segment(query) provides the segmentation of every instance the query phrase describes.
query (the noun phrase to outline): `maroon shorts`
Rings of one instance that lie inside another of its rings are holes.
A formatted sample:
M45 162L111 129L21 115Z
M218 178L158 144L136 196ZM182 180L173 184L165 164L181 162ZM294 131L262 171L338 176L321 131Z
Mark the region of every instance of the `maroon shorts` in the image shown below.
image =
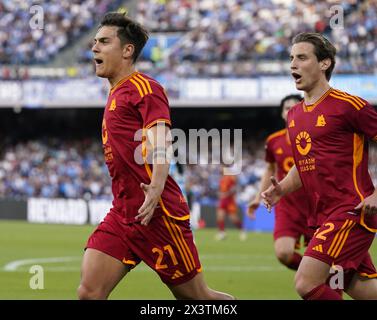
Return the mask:
M153 218L147 226L144 226L139 223L127 224L122 223L122 217L114 212L110 212L91 235L87 243L86 248L90 248L98 250L107 254L121 261L132 268L142 261L157 272L164 283L171 285L178 285L190 280L201 271L201 266L191 230L189 224L189 220L181 221L176 220L164 215Z
M307 227L306 217L302 216L302 217L298 216L299 213L297 211L297 216L292 216L292 212L280 207L275 207L275 222L273 235L275 242L278 238L285 237L290 237L295 238L297 242L296 247L298 250L300 247L300 241L302 235L304 244L306 246L309 242L315 231Z
M221 209L225 211L226 213L231 214L236 214L237 212L237 206L236 202L234 198L224 198L219 201L218 209Z
M354 221L346 214L329 217L316 231L312 239L309 243L304 255L312 257L326 263L331 266L341 266L345 272L352 271L356 272L365 277L377 277L376 271L368 251L373 241L375 234L367 230L356 221Z

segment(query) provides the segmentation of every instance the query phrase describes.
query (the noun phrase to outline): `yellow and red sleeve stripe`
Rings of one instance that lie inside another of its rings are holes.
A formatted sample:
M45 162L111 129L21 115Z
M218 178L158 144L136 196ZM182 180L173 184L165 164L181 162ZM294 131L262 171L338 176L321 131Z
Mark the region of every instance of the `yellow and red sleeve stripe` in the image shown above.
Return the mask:
M350 103L355 109L359 111L360 110L366 105L364 101L362 101L359 97L348 94L339 90L334 89L332 93L329 95L337 99L345 101Z
M149 82L149 80L143 77L138 73L136 73L130 78L130 82L134 84L138 91L141 97L144 97L145 95L153 93L153 91Z
M144 126L144 128L148 129L152 127L158 123L161 122L167 123L170 127L171 125L171 121L168 119L161 118L156 120L155 120L151 122Z
M132 78L136 73L137 75L137 72L135 72L130 75L124 78L117 82L117 84L116 84L112 87L110 91L110 95L113 94L116 89L117 89L124 83L128 80Z
M274 133L273 133L267 137L266 142L266 143L275 138L276 137L278 137L287 133L285 132L287 131L284 127L284 129L278 131Z

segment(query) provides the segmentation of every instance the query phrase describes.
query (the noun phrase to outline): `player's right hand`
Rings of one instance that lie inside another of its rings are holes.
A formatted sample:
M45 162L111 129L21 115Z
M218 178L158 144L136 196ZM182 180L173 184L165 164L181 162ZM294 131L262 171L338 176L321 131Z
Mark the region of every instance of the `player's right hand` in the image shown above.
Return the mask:
M257 208L258 208L260 204L260 200L258 198L254 198L248 205L248 207L247 214L250 219L255 219L256 217L255 212Z
M273 206L279 201L283 194L282 189L280 185L277 181L275 177L272 176L270 179L272 184L270 185L268 189L261 193L261 196L263 200L263 202L268 211L271 212Z

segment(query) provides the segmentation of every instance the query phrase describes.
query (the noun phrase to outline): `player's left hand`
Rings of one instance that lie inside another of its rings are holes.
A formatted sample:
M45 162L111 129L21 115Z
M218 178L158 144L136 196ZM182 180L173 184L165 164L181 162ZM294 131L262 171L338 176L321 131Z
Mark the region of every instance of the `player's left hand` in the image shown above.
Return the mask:
M364 210L365 214L377 214L377 189L376 189L373 194L367 197L362 201L355 207L356 210L360 209Z
M266 208L267 208L268 212L271 212L273 206L279 201L283 194L282 189L280 185L274 176L271 176L270 179L272 184L266 190L261 193L261 197Z
M148 225L153 216L154 211L159 201L162 191L161 189L156 186L149 185L142 183L141 182L140 186L143 191L144 191L145 197L144 203L142 205L139 209L138 212L139 213L135 218L136 220L141 218L141 224L146 226L147 225Z

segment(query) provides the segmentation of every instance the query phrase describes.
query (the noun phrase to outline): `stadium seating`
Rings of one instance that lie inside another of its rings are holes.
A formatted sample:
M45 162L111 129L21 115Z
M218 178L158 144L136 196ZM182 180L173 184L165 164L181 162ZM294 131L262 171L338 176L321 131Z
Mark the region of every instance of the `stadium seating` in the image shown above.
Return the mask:
M216 77L239 78L270 74L277 75L289 73L288 52L292 37L300 31L321 31L334 42L339 50L335 73L375 73L377 69L377 3L373 1L341 1L344 14L343 28L330 28L333 7L338 1L295 1L261 0L255 1L233 0L140 0L127 2L137 8L133 13L136 19L152 32L150 40L143 53L138 69L149 73L159 79L173 77ZM27 9L35 2L29 0L24 0L16 2L4 1L0 2L0 79L58 78L93 77L91 43L81 40L81 35L95 27L105 11L116 9L125 2L119 1L100 0L68 1L45 0L42 5L45 15L43 32L29 27L30 14ZM31 196L77 198L85 197L104 198L111 196L110 183L97 140L89 138L86 144L76 141L31 141L5 147L0 158L0 196L23 197ZM208 204L213 204L216 198L220 167L213 165L210 169L199 166L187 166L186 175L195 197ZM244 152L244 167L239 181L241 188L239 199L244 202L253 194L263 168L262 141L257 141L259 152ZM82 49L74 66L42 68L33 64L46 63L61 53L62 49L82 41ZM376 183L377 175L377 164L372 161L371 171ZM371 159L377 159L377 152L373 149Z
M106 12L110 9L117 7L121 1L99 0L70 1L66 0L59 1L53 0L45 0L40 6L43 10L43 29L37 28L31 28L29 23L34 13L28 11L36 1L28 0L16 1L2 1L0 4L0 64L26 64L45 63L49 61L65 47L75 42L85 31L89 30L98 23L98 19Z
M157 73L172 73L179 76L205 76L228 77L240 76L247 77L266 74L285 74L289 71L288 62L288 52L292 37L301 31L313 31L322 32L334 42L338 50L336 73L375 73L377 64L377 4L372 1L341 1L345 20L339 21L333 17L337 12L336 1L289 1L267 0L252 1L236 0L178 0L172 1L150 0L132 1L136 7L135 18L152 32L151 39L145 50L140 67L141 71ZM30 17L22 8L27 7L30 1L24 0L22 6L17 6L8 0L0 5L0 64L29 65L35 63L48 62L65 47L80 41L80 35L94 27L102 14L111 8L116 8L120 1L96 0L93 7L93 0L77 1L73 4L67 1L44 1L45 17L45 31L35 30L31 32L27 23ZM90 43L82 43L83 49L77 57L77 64L86 64L91 60ZM73 74L79 76L83 74L78 71ZM15 32L19 35L10 37Z
M3 155L0 159L0 197L26 198L31 197L58 198L111 199L111 191L110 178L103 160L101 146L97 140L92 138L81 140L60 140L55 138L47 141L36 140L9 146L4 150ZM220 164L200 165L184 165L184 180L189 187L194 200L204 205L216 205L221 168ZM245 148L243 152L242 171L238 177L238 187L237 198L240 203L247 203L256 191L265 166L262 141L249 141L245 145L253 145L253 153ZM370 158L371 162L370 169L375 184L377 184L377 149L375 145L371 150Z
M274 0L254 1L233 0L161 1L138 1L138 9L137 18L153 31L163 32L170 31L188 31L179 43L168 52L169 68L180 74L190 70L195 75L199 73L198 69L206 74L217 68L216 75L225 76L236 76L241 68L237 68L237 64L246 61L253 62L249 75L264 73L285 73L284 68L278 64L272 64L269 70L263 65L264 69L259 67L260 61L268 62L287 60L290 43L293 36L299 32L312 31L324 33L335 43L338 50L338 63L336 67L337 73L369 73L376 69L377 55L376 41L377 11L377 6L375 2L367 1L342 1L342 8L344 15L344 21L335 20L334 14L339 13L336 1L278 1ZM230 63L227 68L220 69L218 64L212 62L225 62ZM179 68L185 60L190 62L190 68ZM197 62L205 62L204 66Z
M0 160L0 197L23 198L29 197L60 198L109 199L111 194L110 179L104 163L100 144L88 139L77 141L63 141L55 139L51 139L46 142L40 141L30 141L7 147Z

